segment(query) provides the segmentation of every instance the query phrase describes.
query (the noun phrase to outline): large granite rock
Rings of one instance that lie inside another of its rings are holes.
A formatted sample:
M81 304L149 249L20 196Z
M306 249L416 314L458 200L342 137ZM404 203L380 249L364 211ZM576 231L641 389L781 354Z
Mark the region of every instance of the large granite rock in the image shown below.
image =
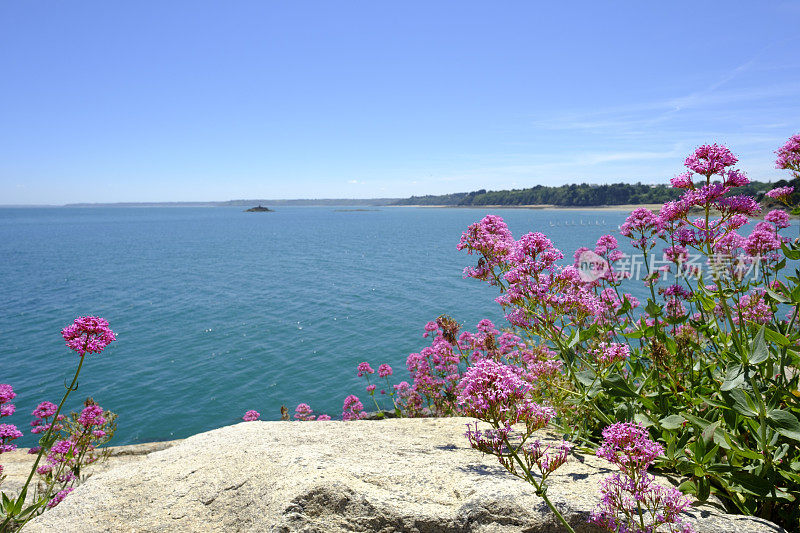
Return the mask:
M148 454L168 448L181 441L179 440L156 442L106 448L108 457L89 466L83 470L82 475L88 477L107 471L118 466L132 464L144 460ZM16 496L21 490L30 472L36 456L28 454L28 448L20 448L11 452L7 452L0 455L0 463L4 469L3 474L5 478L0 488L4 493ZM28 500L32 502L33 491L30 489ZM34 482L39 479L35 477Z
M352 422L248 422L193 436L170 448L149 454L146 459L95 475L59 505L31 522L28 533L59 531L101 532L208 531L335 532L518 532L561 531L560 525L528 484L507 474L493 458L470 449L463 435L467 419L404 419ZM599 500L598 484L614 467L594 456L575 456L553 476L548 494L577 531L595 531L585 520ZM695 509L690 519L699 532L772 532L781 530L772 524L758 519L725 515L712 508Z

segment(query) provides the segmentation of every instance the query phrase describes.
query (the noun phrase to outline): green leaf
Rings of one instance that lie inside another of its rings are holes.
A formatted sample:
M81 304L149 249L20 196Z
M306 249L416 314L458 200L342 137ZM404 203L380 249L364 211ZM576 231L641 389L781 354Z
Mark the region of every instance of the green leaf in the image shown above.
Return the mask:
M648 299L647 307L646 305L645 310L651 317L656 317L661 315L662 311L662 307L655 303L652 299Z
M585 386L591 386L595 379L596 375L594 371L590 369L588 369L575 373L575 376L578 381Z
M704 419L687 413L685 416L692 424L700 428L702 432L712 423L709 421Z
M630 384L619 374L612 374L602 381L602 385L607 393L612 396L617 397L638 398L646 408L650 409L655 409L655 405L652 400L641 395L631 388Z
M744 369L741 364L731 364L726 370L725 378L720 388L723 391L728 391L741 386L744 382Z
M738 471L731 474L732 482L732 487L738 489L743 492L754 495L764 497L768 495L775 486L767 480L761 477L745 471Z
M752 364L757 364L767 360L769 357L769 350L765 341L765 327L762 325L753 341L751 345L751 351L749 357L749 362Z
M659 421L660 425L665 429L670 430L677 429L683 426L683 423L687 421L685 418L677 414L673 414L663 418Z
M697 494L698 500L703 501L707 501L710 494L710 480L706 477L702 477L698 479L698 489Z
M730 395L734 402L732 408L737 412L747 417L755 417L758 413L755 403L751 397L741 388L730 390Z
M646 427L651 427L657 424L649 417L643 413L639 412L634 414L634 422L640 423Z
M584 342L596 336L596 334L598 327L596 323L587 329L579 331L579 337L581 342Z
M774 300L780 303L788 303L791 301L790 300L772 290L773 289L766 289L766 293Z
M796 260L800 259L800 251L796 250L793 250L787 247L786 244L781 244L781 248L784 254L788 259L792 260Z
M678 488L680 491L686 494L697 494L698 489L697 485L694 481L688 480L679 485Z
M768 423L779 433L784 436L794 440L800 442L800 421L790 412L779 409L774 409L767 412Z
M782 346L788 346L792 343L787 337L780 333L775 331L770 328L765 328L765 335L766 339Z
M717 420L717 421L710 424L706 426L703 430L701 435L706 445L710 444L713 440L714 434L721 422L721 420Z
M573 348L580 340L580 336L579 331L581 330L575 330L577 331L573 331L571 338L568 344L568 348Z

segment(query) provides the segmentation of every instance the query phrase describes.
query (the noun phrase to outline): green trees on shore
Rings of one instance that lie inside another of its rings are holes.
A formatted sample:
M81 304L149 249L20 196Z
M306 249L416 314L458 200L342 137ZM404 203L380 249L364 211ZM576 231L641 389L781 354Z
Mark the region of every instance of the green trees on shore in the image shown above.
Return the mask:
M414 196L396 201L393 205L446 205L451 206L514 205L549 205L583 207L607 205L646 204L658 204L677 199L680 195L679 191L667 185L655 185L620 183L597 185L584 183L558 186L539 186L523 189L488 191L484 189L467 193L456 193L441 195ZM766 191L776 186L795 185L795 190L800 190L800 180L795 179L790 182L783 180L777 183L754 181L741 188L737 193L752 196L760 200Z

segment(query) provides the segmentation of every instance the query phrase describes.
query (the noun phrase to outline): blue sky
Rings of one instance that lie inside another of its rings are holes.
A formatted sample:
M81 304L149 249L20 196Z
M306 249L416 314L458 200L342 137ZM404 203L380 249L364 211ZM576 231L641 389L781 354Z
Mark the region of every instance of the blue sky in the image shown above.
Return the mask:
M683 158L698 144L715 141L728 144L752 179L773 180L786 176L774 168L774 150L800 128L800 2L510 2L248 1L141 1L133 2L0 2L0 204L136 201L219 200L254 198L390 197L579 182L601 183L615 181L662 183L681 171Z

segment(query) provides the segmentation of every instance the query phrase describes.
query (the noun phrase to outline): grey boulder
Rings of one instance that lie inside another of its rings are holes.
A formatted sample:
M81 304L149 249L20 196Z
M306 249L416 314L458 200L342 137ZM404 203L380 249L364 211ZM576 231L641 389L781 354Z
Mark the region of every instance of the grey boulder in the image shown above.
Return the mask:
M561 531L561 526L530 485L506 473L494 458L471 449L464 436L467 418L403 419L350 422L247 422L196 435L134 463L124 464L93 476L56 507L35 519L25 529L31 533L58 531L104 532L213 531L440 533L540 532ZM548 495L576 531L597 531L585 521L599 501L599 482L616 468L595 456L574 456L551 477ZM686 517L699 532L773 532L782 530L769 522L756 518L727 515L711 507L700 507Z

